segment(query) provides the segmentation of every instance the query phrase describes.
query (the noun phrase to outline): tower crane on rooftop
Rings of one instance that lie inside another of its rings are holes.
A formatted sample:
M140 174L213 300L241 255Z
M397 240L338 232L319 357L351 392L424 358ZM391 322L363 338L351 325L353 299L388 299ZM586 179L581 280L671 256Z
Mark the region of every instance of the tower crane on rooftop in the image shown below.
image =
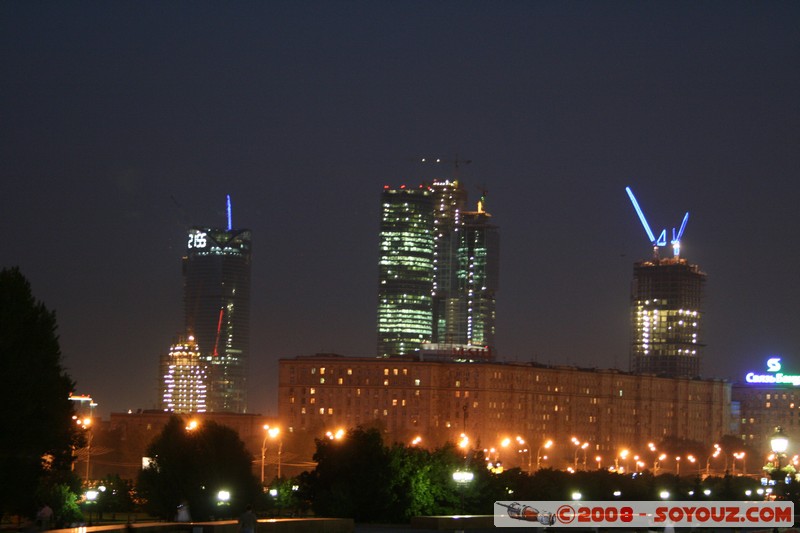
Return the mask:
M626 191L646 232L649 239L653 246L654 256L657 259L659 255L659 248L666 246L667 238L667 232L665 227L657 238L651 229L642 210L639 205L630 187L626 187ZM689 216L689 212L686 212L679 229L672 228L672 238L670 242L673 248L673 255L676 260L680 257L680 241L687 224Z

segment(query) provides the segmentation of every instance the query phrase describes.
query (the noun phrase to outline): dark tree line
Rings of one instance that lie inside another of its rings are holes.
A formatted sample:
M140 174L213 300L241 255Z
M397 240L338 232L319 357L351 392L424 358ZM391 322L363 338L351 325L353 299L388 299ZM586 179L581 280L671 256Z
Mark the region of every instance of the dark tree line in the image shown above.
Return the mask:
M38 506L46 503L54 509L56 522L69 522L76 518L77 509L74 505L74 495L79 489L79 482L71 472L74 448L82 446L82 437L73 421L74 407L68 397L75 385L62 366L55 314L34 298L28 281L16 267L0 271L0 388L4 396L0 406L0 481L0 505L3 513L32 517Z
M147 452L152 461L149 467L141 472L137 483L138 495L146 501L145 508L150 513L168 520L174 519L179 505L187 503L192 520L206 520L212 518L227 518L239 515L247 504L254 504L260 493L257 480L252 472L252 458L236 432L231 428L209 421L203 423L193 430L187 430L185 423L179 416L171 418L160 435L149 446ZM218 494L222 489L230 494L230 499L227 503L218 501Z

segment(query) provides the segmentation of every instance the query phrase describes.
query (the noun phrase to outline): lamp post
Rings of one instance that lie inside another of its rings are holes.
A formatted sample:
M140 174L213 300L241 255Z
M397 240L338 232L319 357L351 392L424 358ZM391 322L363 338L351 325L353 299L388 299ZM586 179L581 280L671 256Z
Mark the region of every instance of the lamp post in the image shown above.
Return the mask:
M714 446L715 450L712 454L708 456L706 464L706 477L709 477L710 473L710 463L712 458L714 458L718 457L721 452L721 449L719 445L715 443Z
M781 456L785 454L789 444L788 438L783 431L782 427L778 425L770 439L770 446L775 457L776 467L773 472L773 479L777 473L781 480L781 486L786 477L781 470Z
M547 441L540 446L537 450L537 457L536 466L537 472L540 468L541 458L542 458L541 453L542 448L549 449L553 444L552 440L548 439ZM529 457L529 471L530 469L530 455Z
M281 476L281 465L282 443L282 438L278 442L277 465L277 476L280 480ZM274 439L278 437L280 433L280 428L274 427L276 428L271 428L267 431L270 437Z
M87 508L89 516L89 526L93 525L92 524L92 507L95 503L99 493L97 490L91 489L86 492L85 495L87 503Z
M464 511L464 494L465 486L469 483L474 479L474 474L469 471L457 471L452 474L453 479L459 487L460 497L460 509L463 514Z
M780 462L782 454L783 456L788 448L788 437L784 434L781 426L775 427L775 432L770 439L770 445L771 449L775 455L777 468L779 471L781 467Z
M733 453L733 458L732 475L735 475L736 460L742 460L742 475L746 475L746 469L744 460L746 452L742 451L737 453Z
M264 479L266 446L267 440L269 436L269 432L270 426L268 425L264 425L263 428L265 432L261 448L261 464L260 481L263 488L264 483Z

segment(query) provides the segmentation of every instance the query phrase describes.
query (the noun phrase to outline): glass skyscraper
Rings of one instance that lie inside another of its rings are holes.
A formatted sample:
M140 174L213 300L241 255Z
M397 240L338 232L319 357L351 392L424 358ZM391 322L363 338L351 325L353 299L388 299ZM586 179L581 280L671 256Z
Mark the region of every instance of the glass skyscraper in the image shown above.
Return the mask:
M478 205L478 211L464 213L458 253L458 272L459 294L466 308L465 321L466 332L462 342L470 347L480 347L492 351L495 345L496 301L496 293L499 288L499 236L497 227L491 224L491 215L484 211L485 200L483 196Z
M434 205L432 191L428 187L392 189L386 186L381 196L382 210L379 239L380 243L378 312L378 355L385 357L412 354L419 350L422 343L431 341L433 332L432 292L434 277Z
M464 212L467 194L457 181L437 180L430 186L393 189L385 187L382 196L382 215L380 233L379 294L378 311L378 355L384 357L424 353L426 357L441 357L459 361L491 359L494 346L496 310L495 301L499 275L499 240L497 228L491 224L491 216L483 209L485 198L481 198L476 212Z
M249 351L250 307L250 279L251 231L244 229L224 229L201 227L192 227L188 233L187 253L183 260L185 325L188 334L194 337L202 359L208 364L207 409L211 412L228 412L243 413L247 411L247 385L246 380Z
M435 180L431 186L434 198L434 275L432 296L433 300L433 342L441 344L461 344L466 337L466 302L459 295L458 268L458 253L463 212L467 201L467 193L458 181L442 180Z
M661 259L657 257L651 260L635 263L631 296L631 323L632 327L631 370L638 373L650 373L667 377L684 377L693 378L699 376L703 347L702 338L703 304L706 275L698 267L679 257Z

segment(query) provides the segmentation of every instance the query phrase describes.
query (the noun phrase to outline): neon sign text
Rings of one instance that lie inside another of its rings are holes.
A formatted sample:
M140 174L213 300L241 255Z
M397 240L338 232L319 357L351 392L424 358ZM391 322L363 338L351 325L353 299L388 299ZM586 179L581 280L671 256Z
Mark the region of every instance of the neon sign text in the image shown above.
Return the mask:
M794 386L800 386L800 375L796 375L784 374L780 371L782 367L780 358L775 357L767 360L767 370L771 374L757 374L753 372L749 372L745 377L746 383L767 384L790 384Z

